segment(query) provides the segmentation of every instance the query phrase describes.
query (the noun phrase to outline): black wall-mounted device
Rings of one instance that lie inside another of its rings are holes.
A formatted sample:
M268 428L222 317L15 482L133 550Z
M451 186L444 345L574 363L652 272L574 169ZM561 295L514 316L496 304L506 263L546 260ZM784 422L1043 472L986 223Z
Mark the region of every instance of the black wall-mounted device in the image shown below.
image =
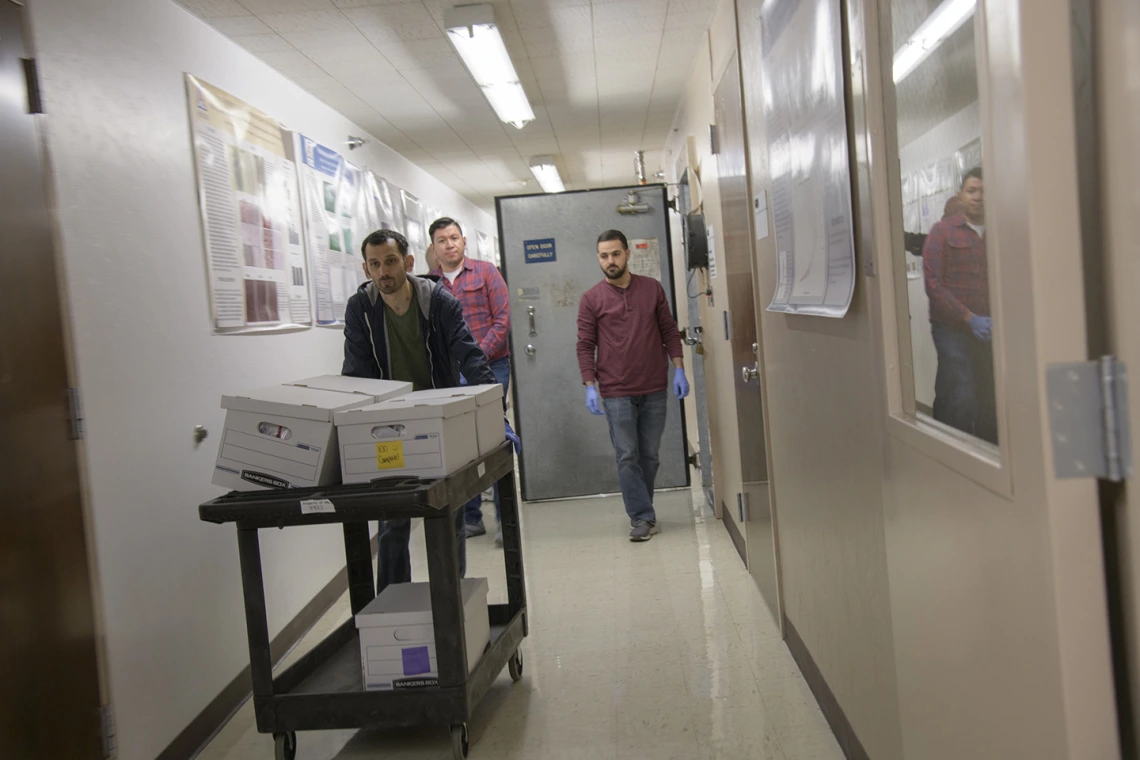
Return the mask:
M704 213L691 213L685 216L686 245L687 259L686 265L688 269L708 268L709 259L708 241Z

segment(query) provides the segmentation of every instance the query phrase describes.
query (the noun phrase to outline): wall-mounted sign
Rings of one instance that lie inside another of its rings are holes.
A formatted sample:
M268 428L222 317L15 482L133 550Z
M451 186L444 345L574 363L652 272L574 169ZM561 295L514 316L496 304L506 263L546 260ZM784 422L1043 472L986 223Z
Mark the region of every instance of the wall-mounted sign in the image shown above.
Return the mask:
M556 261L556 254L555 239L549 239L524 240L524 261L526 264L535 263L544 263Z

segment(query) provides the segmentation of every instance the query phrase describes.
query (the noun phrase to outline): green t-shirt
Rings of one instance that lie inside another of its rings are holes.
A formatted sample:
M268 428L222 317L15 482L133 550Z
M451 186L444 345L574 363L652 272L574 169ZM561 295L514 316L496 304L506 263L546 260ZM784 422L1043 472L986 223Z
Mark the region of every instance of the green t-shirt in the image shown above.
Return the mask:
M415 290L413 287L411 304L403 316L399 316L385 303L384 314L388 340L389 358L393 379L413 383L413 391L433 389L433 385L430 367L421 327Z

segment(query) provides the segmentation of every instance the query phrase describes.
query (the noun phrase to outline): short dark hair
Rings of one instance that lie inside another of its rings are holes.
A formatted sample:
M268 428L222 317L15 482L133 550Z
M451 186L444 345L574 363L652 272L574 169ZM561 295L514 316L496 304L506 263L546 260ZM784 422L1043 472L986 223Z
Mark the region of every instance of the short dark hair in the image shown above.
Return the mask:
M461 225L453 219L448 217L441 217L433 222L429 227L429 239L434 243L434 233L439 230L444 229L450 226L456 226L462 236L463 233Z
M401 255L407 256L409 251L409 245L407 239L401 234L393 230L385 229L380 229L369 234L362 243L361 250L362 255L367 261L366 250L368 246L381 246L390 241L394 241Z
M629 246L627 238L621 231L614 229L608 229L599 235L596 245L602 242L613 241L617 240L621 242L623 249L628 250Z
M982 167L978 166L971 169L963 176L961 187L964 188L967 181L971 178L981 180L983 179Z

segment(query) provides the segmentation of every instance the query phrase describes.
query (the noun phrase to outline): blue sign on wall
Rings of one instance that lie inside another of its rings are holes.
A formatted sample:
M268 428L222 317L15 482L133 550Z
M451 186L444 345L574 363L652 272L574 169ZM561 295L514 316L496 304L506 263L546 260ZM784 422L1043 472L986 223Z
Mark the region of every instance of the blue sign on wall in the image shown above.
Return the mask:
M543 263L556 261L555 239L524 240L524 262L528 264L531 263Z

